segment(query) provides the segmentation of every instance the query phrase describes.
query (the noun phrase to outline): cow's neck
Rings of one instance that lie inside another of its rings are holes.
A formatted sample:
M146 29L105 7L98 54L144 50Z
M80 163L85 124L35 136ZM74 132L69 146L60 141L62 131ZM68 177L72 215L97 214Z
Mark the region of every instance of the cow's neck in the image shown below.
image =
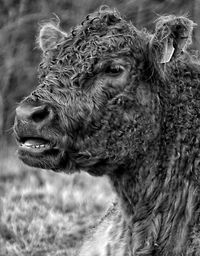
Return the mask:
M173 147L169 148L157 145L153 145L153 150L150 150L146 157L139 159L131 166L121 167L111 179L114 187L120 200L121 211L130 226L132 230L133 252L145 252L154 250L155 256L157 251L158 255L176 255L184 251L189 240L190 229L197 220L197 214L200 208L198 173L195 177L195 172L199 163L196 159L198 153L194 145L187 146L182 142L183 138L177 135L176 142ZM125 170L122 168L128 168Z

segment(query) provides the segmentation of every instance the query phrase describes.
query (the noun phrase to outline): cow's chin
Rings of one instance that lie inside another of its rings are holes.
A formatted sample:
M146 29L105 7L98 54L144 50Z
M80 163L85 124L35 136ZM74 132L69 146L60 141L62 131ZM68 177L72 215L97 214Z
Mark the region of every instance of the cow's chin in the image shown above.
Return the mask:
M41 152L37 152L20 148L18 150L18 155L21 160L27 165L34 167L39 168L56 171L57 172L64 172L62 171L69 173L74 172L74 165L69 156L67 153L58 149L54 149L54 148Z

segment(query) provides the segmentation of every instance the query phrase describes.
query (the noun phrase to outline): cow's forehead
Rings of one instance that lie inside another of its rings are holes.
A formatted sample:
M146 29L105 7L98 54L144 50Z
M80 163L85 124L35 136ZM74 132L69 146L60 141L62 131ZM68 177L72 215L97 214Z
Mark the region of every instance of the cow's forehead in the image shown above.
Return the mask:
M74 47L82 48L87 44L96 45L100 46L111 42L110 39L115 38L117 44L117 38L129 38L133 36L138 36L136 28L132 24L121 18L118 12L110 10L105 12L99 11L87 16L81 23L81 24L72 29L69 36L73 39L73 43Z
M66 64L67 63L75 68L77 72L90 72L93 65L99 60L108 56L110 57L115 54L119 56L120 51L129 54L133 39L130 35L116 34L118 35L107 35L103 37L100 37L96 35L88 40L84 40L77 44L72 44L65 47L64 44L61 48L57 58L60 59L66 60Z
M111 57L114 53L119 57L121 51L125 55L129 55L130 53L138 50L138 48L141 48L141 41L140 32L131 24L122 19L116 19L116 23L112 22L111 24L106 22L102 17L92 19L89 23L88 20L75 28L71 32L67 38L61 43L60 43L52 54L50 58L44 57L43 61L44 61L47 67L53 67L62 71L62 68L67 69L72 71L68 72L73 76L76 75L93 72L93 68L96 63L107 55Z

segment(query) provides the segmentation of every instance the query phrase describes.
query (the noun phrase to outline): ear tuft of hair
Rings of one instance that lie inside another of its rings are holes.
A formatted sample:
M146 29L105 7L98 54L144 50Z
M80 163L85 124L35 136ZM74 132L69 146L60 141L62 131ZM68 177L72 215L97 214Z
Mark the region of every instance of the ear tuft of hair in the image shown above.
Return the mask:
M160 57L160 61L161 63L165 63L169 62L173 58L177 58L181 53L186 51L188 46L192 43L192 33L193 29L196 24L191 20L184 16L179 16L179 17L172 15L168 15L170 16L162 16L158 19L156 20L156 24L155 33L152 41L154 45L158 44L161 52Z
M45 52L49 50L55 49L57 45L67 37L67 33L64 32L59 29L59 27L49 22L43 25L40 30L38 39L38 43L41 49Z

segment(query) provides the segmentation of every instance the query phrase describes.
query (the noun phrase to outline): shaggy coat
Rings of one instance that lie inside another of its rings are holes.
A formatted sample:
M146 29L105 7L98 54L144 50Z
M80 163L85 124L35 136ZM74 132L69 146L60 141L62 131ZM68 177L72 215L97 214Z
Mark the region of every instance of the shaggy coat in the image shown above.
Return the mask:
M43 58L39 68L39 85L29 96L22 101L16 111L16 119L14 129L19 145L19 157L29 165L68 173L81 170L97 176L107 175L118 197L118 202L114 204L93 232L86 239L78 254L80 256L187 256L200 256L200 176L200 154L199 150L200 136L200 67L197 59L188 52L194 23L186 17L167 16L161 17L156 21L155 33L151 34L144 30L140 31L123 19L117 11L102 6L98 11L87 16L82 23L67 33L60 30L58 24L49 23L42 26L38 40L43 53Z

